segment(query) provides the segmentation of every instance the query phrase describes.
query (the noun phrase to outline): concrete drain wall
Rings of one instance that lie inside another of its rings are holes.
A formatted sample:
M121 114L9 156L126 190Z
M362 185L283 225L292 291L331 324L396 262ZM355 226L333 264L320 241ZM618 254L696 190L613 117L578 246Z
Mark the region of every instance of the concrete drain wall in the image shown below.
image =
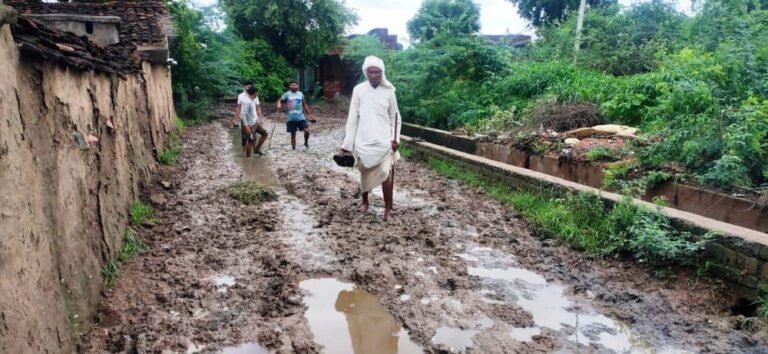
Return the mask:
M738 285L735 289L743 297L754 301L761 294L768 294L768 234L672 208L665 207L661 210L671 221L673 226L702 235L712 230L723 235L708 243L703 254L704 259L710 263L709 270L713 276ZM620 201L622 196L532 170L508 164L427 142L415 140L408 136L403 136L403 142L413 149L417 158L421 159L438 158L452 161L456 165L466 168L482 175L493 181L498 181L518 190L559 194L571 192L599 193L609 207ZM634 203L650 208L655 208L654 204L634 198ZM463 147L468 150L469 143Z
M584 163L562 160L552 156L533 155L509 145L481 142L465 136L458 136L445 131L409 124L403 124L402 133L408 136L417 137L431 143L478 156L543 173L596 188L602 188L604 175L601 164ZM649 201L657 197L665 197L671 207L762 232L768 232L768 209L759 208L753 200L674 182L666 182L648 190L643 199Z

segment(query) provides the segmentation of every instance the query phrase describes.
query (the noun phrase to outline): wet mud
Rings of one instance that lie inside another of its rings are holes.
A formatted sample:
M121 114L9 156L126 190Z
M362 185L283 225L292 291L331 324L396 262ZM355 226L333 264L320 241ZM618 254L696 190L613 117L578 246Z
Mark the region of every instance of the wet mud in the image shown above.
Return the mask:
M359 177L354 169L337 167L330 158L343 137L344 112L333 107L318 107L309 149L291 149L283 123L278 121L267 156L247 159L240 154L238 133L225 127L222 121L191 127L185 132L183 155L177 169L165 169L145 193L164 193L167 203L157 206L157 224L139 229L148 251L122 266L114 288L107 290L93 328L83 339L82 352L211 353L529 353L533 352L584 353L685 353L689 352L768 353L768 335L764 323L730 313L734 300L723 286L683 270L669 278L657 278L651 270L617 259L595 260L562 245L556 240L538 238L518 214L477 190L437 175L421 163L404 159L397 165L394 220L382 222L383 204L380 190L374 191L368 214L358 215ZM257 206L245 206L228 197L223 189L240 178L255 178L276 188L280 199ZM227 106L218 113L225 118L231 115ZM163 189L161 181L172 181L172 189ZM271 133L273 120L265 126Z

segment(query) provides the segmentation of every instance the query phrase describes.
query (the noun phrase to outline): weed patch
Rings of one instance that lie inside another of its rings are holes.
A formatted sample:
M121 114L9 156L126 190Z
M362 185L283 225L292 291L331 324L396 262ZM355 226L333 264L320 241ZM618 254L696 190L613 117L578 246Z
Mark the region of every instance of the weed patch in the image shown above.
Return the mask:
M140 253L144 250L144 245L142 241L137 237L137 233L133 230L129 228L126 232L123 244L123 247L117 257L118 261L122 263L128 260L136 255Z
M398 150L402 158L409 158L413 156L413 150L409 147L405 145L399 145Z
M113 286L114 280L118 277L120 265L125 262L144 251L145 249L143 242L138 237L136 232L129 227L126 231L122 247L115 260L107 263L102 267L101 271L104 281L105 286L110 288Z
M172 166L176 165L179 156L181 152L181 146L178 135L174 132L170 134L170 144L168 148L162 151L158 154L158 159L162 164ZM176 122L180 121L178 118Z
M101 272L104 279L104 283L106 287L111 288L113 284L114 280L117 276L118 269L116 264L114 262L110 261L102 267Z
M185 121L177 116L176 115L174 122L177 130L179 134L180 134L184 132L186 128L186 124Z
M439 159L430 159L427 164L437 172L450 178L461 180L469 185L483 189L488 195L520 211L524 217L545 233L558 237L573 247L599 257L626 253L641 262L658 265L685 264L693 261L694 255L702 249L706 238L696 241L690 234L674 230L659 209L651 210L634 205L629 197L610 208L606 207L599 195L583 193L570 193L562 197L551 195L516 191L501 183L490 182L482 176Z
M136 226L141 225L145 223L153 224L155 222L154 217L154 211L151 206L148 205L140 200L137 200L132 204L130 212L131 219L131 223Z
M758 306L756 312L756 316L761 318L764 319L768 319L768 295L767 295L760 297L757 303Z
M591 161L616 161L622 158L622 152L618 149L614 149L602 147L597 147L588 151L585 155L586 158Z
M227 188L228 195L246 205L257 205L267 201L272 201L277 199L277 195L275 191L269 187L265 186L258 182L253 180L241 180L234 183L234 184Z

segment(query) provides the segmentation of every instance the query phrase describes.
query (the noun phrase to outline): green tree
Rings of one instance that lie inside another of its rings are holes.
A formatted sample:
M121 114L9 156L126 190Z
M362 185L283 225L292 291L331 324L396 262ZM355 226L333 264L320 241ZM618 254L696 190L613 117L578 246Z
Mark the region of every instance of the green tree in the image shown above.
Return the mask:
M245 41L228 26L221 31L214 30L211 26L220 26L222 22L220 15L215 9L205 8L201 11L194 9L185 0L168 3L168 9L172 16L177 37L170 45L171 56L179 63L172 68L173 76L172 86L175 106L178 114L185 119L200 120L206 118L208 110L216 98L234 94L241 90L241 81L246 80L253 80L260 92L260 98L271 100L276 99L283 89L283 80L293 74L293 69L283 57L273 51L271 46L261 39Z
M341 55L341 59L351 61L355 63L356 67L361 67L366 56L373 55L382 58L386 57L386 50L379 38L368 35L364 35L362 36L357 36L349 41L344 51Z
M313 63L330 49L339 44L343 35L349 27L357 22L357 15L337 0L220 0L224 7L235 29L247 40L262 39L294 66L301 66L305 64Z
M577 12L579 5L579 0L507 0L518 7L518 12L520 16L531 21L535 27L539 27L543 25L555 23L562 21L572 12ZM617 4L617 0L587 0L587 4L592 8Z
M688 21L686 16L678 12L669 2L662 0L654 0L649 2L635 4L624 11L618 5L588 10L585 20L580 53L580 66L597 69L617 75L624 75L645 72L656 69L659 54L676 50L687 44L684 28ZM573 44L575 40L576 15L572 14L561 24L544 26L539 33L542 38L533 45L532 53L536 59L543 60L559 59L570 60L573 54Z
M417 41L427 41L439 34L443 34L451 36L461 36L473 34L479 31L480 27L480 11L478 6L473 0L425 0L416 14L407 24L407 29L412 40Z

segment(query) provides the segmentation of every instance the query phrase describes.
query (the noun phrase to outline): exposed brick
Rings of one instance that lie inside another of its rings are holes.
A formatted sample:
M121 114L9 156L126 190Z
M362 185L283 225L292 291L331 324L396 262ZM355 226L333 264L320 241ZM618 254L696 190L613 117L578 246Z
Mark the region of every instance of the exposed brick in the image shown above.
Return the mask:
M710 263L709 272L713 275L718 278L727 280L732 281L737 281L738 278L740 278L740 272L737 270L722 264L716 263Z
M716 260L720 263L730 266L738 265L738 260L739 256L738 253L717 242L710 242L706 244L706 254L710 257Z
M765 261L768 261L768 245L760 244L756 246L759 248L759 258Z
M762 263L760 273L759 271L758 278L762 281L767 281L768 283L768 263Z
M743 273L751 275L759 275L760 268L761 262L756 258L739 254L738 255L738 261Z
M737 282L749 288L751 288L756 289L758 285L758 280L755 276L749 275L745 275L739 277Z

